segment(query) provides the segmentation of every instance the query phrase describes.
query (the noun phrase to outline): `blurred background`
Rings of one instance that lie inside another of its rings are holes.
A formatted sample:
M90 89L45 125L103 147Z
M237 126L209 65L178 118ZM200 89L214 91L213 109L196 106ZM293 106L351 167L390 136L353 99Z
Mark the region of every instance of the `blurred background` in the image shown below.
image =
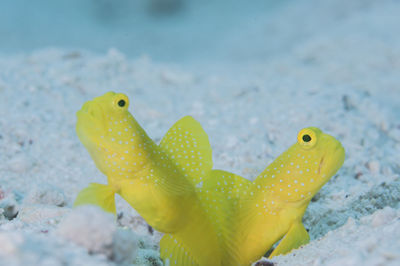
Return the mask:
M291 0L253 0L249 1L239 0L82 0L0 0L0 54L23 53L42 48L53 47L72 49L79 48L102 53L113 47L130 57L147 55L155 60L181 63L185 62L217 60L240 62L244 60L255 60L269 56L285 45L290 45L289 39L284 37L295 37L295 30L286 35L284 19L281 28L277 29L276 24L268 27L268 22ZM281 38L275 38L278 32Z

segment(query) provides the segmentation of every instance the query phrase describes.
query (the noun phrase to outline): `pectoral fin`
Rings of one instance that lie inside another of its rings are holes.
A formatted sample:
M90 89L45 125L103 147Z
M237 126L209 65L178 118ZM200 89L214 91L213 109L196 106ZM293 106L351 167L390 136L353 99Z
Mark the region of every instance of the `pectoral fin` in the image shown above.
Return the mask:
M305 226L301 223L294 223L287 233L283 238L279 244L271 254L268 258L271 258L275 256L285 254L289 252L293 249L295 249L309 242L310 239L308 233L304 227Z
M115 194L116 192L114 188L108 185L101 184L95 183L91 183L88 187L80 191L74 203L74 207L82 205L88 205L86 204L96 205L100 207L107 212L116 213L115 200Z

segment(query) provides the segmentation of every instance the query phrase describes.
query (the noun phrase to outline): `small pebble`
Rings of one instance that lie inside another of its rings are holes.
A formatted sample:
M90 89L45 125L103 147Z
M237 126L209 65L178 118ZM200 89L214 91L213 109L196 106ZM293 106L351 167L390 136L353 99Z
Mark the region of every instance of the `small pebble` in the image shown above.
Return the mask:
M376 174L380 172L380 163L377 161L370 161L366 163L366 167L372 172L370 173Z
M25 155L21 154L16 156L15 157L8 161L8 166L10 170L16 173L23 173L28 171L30 167L31 166L30 161Z
M385 207L384 209L376 211L372 216L371 225L374 227L378 227L388 223L393 220L396 216L396 211L393 209L389 207Z
M57 229L57 233L64 238L76 244L87 248L89 252L100 253L110 256L112 253L111 249L113 241L113 235L116 230L116 225L112 214L106 213L96 206L88 206L82 206L72 210L71 213L62 220Z

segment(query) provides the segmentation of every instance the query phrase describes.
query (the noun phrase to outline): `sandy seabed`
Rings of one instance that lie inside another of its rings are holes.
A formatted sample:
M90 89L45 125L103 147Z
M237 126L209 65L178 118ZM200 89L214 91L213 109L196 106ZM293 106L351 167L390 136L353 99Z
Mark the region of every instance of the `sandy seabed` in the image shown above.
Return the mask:
M138 265L162 265L158 250L159 233L152 230L135 211L122 201L118 201L118 221L94 207L84 207L72 210L71 205L78 192L90 182L107 182L75 135L75 113L85 101L111 90L126 93L131 101L130 110L153 139L159 141L171 125L184 115L191 115L201 122L211 140L215 168L232 171L252 180L277 156L296 141L296 134L303 127L316 126L339 139L346 150L346 159L342 168L313 199L304 217L304 222L311 236L311 242L287 255L271 260L278 265L400 265L400 37L398 30L400 23L400 1L391 1L309 1L310 17L303 18L295 3L282 11L289 21L286 25L277 18L271 18L267 27L274 26L284 34L290 23L297 20L305 36L299 36L293 48L267 60L240 64L220 64L191 66L156 62L146 56L130 59L114 48L104 55L83 50L43 49L29 54L2 56L0 62L0 265L118 265L134 263ZM323 27L318 25L323 17Z

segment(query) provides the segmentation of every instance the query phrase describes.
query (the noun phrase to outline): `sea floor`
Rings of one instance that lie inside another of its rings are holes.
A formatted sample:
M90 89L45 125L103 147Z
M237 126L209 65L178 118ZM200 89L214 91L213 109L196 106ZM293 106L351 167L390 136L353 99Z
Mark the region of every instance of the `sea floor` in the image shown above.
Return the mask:
M97 168L75 134L76 112L85 101L111 90L126 93L130 98L130 111L153 139L159 141L172 124L184 115L191 115L200 121L209 136L213 150L214 168L228 170L250 179L254 178L277 156L296 141L297 132L303 127L316 126L339 139L346 149L346 159L342 168L322 189L311 202L304 217L304 223L311 236L311 242L287 255L273 258L272 262L283 265L400 265L400 36L397 32L400 24L400 1L337 1L308 1L308 6L288 5L265 23L266 28L275 27L291 44L267 59L242 60L242 58L257 58L257 48L243 52L236 61L177 63L159 62L146 55L131 58L114 48L103 54L78 49L46 48L25 54L2 55L0 61L0 265L124 265L133 262L137 265L162 265L157 248L161 234L151 229L139 215L122 200L118 201L118 221L94 207L71 208L76 194L90 182L106 183L106 179ZM243 36L255 34L244 27ZM309 16L303 17L308 8Z

